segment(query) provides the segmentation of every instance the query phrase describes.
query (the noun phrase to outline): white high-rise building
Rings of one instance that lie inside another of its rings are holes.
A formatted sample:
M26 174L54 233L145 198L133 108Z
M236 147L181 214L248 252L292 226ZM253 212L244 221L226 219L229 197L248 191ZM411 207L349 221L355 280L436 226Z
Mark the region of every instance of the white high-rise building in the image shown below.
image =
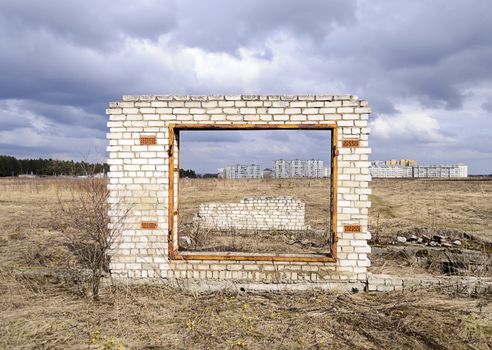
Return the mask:
M222 179L225 178L225 169L223 168L218 168L218 175L217 177Z
M323 162L322 160L313 159L309 160L285 160L282 159L273 161L273 170L275 178L323 178L325 174Z
M405 167L397 165L393 166L384 164L382 165L374 166L374 165L370 167L370 173L372 177L379 178L412 178L412 167Z
M331 175L331 167L329 166L324 166L324 177L330 177Z
M421 166L413 167L413 177L427 177L452 178L467 177L468 175L467 166L462 164L458 165L439 165Z
M463 164L458 164L459 172L459 177L468 177L468 166Z
M228 166L224 168L220 168L218 171L220 177L227 179L257 179L262 178L262 169L260 165L251 164L249 165L245 165L235 164L237 165Z
M449 165L411 166L403 166L397 163L393 164L388 161L371 161L370 172L371 176L375 178L443 178L451 178L468 177L468 167L462 164L454 165Z

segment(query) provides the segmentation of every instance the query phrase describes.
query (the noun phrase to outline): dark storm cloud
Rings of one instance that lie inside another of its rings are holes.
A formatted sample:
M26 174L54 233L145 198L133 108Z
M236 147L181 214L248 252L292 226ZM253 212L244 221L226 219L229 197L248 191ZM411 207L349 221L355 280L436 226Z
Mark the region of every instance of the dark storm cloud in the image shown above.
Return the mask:
M442 0L425 2L363 1L358 8L359 14L357 25L332 32L323 43L321 49L314 47L312 53L330 57L337 57L349 63L348 68L343 62L335 75L362 91L371 101L386 96L387 101L379 102L386 110L390 110L391 101L400 96L413 96L426 105L431 106L441 104L448 108L458 108L462 106L464 96L461 88L485 80L490 83L492 76L489 66L492 58L492 3L488 1L475 1L467 2ZM331 68L329 74L334 74Z
M206 1L185 1L180 2L180 17L174 38L178 44L202 48L213 51L224 51L233 53L238 49L245 46L262 47L266 39L273 34L284 32L290 35L307 37L319 41L336 26L349 24L355 20L355 13L356 0L309 0L305 1L289 0L279 0L265 1L261 0L239 1L222 1L218 0Z
M467 142L478 135L492 137L490 121L492 81L492 4L489 0L405 2L388 0L232 1L150 1L101 1L96 4L79 0L71 1L53 0L47 1L3 0L0 4L0 153L15 153L15 134L22 135L29 140L33 156L79 157L80 149L94 145L103 157L107 102L118 99L124 94L290 93L295 94L324 93L350 93L369 99L374 112L371 117L373 158L391 157L432 158L422 145L432 144L435 157L455 157L456 161L469 156L477 172L490 168L492 152L485 143L467 147ZM294 140L273 132L269 137L275 147L266 150L261 142L252 161L263 162L265 152L288 157ZM228 136L215 137L196 136L195 144L206 145L210 150L224 142L241 150L247 137L235 142ZM312 145L303 156L316 153ZM304 141L315 140L317 136L307 136Z
M154 40L171 29L175 24L175 15L176 7L174 1L132 1L128 0L115 2L108 0L98 1L97 5L81 0L67 1L61 0L35 1L3 0L0 4L0 19L13 31L26 31L33 30L37 32L49 32L64 40L92 48L111 48L116 49L122 39L126 36Z

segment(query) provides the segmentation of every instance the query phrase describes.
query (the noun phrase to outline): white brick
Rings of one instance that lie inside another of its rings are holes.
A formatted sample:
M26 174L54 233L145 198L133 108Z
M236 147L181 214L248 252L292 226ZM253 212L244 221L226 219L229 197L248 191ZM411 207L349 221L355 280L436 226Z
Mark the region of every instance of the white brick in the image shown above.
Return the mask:
M200 108L190 108L189 112L192 114L204 114L206 113L206 109Z
M290 102L290 107L291 107L295 108L294 107L298 108L307 107L307 102L303 101L292 101L294 102Z
M284 108L268 108L268 113L271 114L283 114L284 112Z
M231 101L230 100L236 101L237 100L241 100L241 95L226 95L225 98L225 100Z
M301 109L299 108L286 108L285 111L286 114L299 114L301 113Z
M176 114L189 114L190 112L191 111L187 108L173 108L173 113Z
M319 113L319 110L316 108L303 108L302 110L302 114L310 115Z
M284 121L289 120L289 116L287 115L274 115L273 118L274 120L279 121Z
M290 120L295 121L303 121L307 120L308 117L305 115L292 115L290 118Z
M139 113L139 109L137 108L123 108L123 114L137 114Z
M354 121L340 120L341 121L337 121L337 125L340 127L350 127L354 125Z
M213 108L218 107L218 102L216 101L210 101L206 102L202 102L202 107L207 108Z
M279 107L284 108L289 106L289 102L287 101L273 101L272 103L271 101L271 106L274 107Z
M354 113L354 108L348 107L341 107L337 108L337 113L345 114L346 113Z
M210 116L206 115L194 115L193 118L193 120L200 121L209 120L210 118Z
M239 108L223 108L223 112L226 114L238 114L239 112Z
M240 113L243 114L254 114L256 113L256 109L254 108L240 108Z

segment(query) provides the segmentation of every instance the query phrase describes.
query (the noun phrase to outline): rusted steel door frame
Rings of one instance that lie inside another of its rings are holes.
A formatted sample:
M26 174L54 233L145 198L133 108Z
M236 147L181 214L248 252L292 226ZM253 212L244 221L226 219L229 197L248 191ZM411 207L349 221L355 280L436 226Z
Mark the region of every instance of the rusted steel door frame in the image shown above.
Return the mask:
M168 212L168 243L169 259L176 260L210 260L239 261L243 260L252 261L332 262L336 262L337 242L338 238L337 231L337 185L338 163L338 127L335 123L315 124L209 124L203 123L197 124L175 123L168 123L168 130L169 143L168 148L169 175ZM330 203L331 225L329 239L330 254L271 254L226 252L210 253L179 252L177 233L177 222L179 210L179 133L182 130L308 130L332 130L330 151L331 157L331 180ZM177 168L175 164L176 153L178 157Z

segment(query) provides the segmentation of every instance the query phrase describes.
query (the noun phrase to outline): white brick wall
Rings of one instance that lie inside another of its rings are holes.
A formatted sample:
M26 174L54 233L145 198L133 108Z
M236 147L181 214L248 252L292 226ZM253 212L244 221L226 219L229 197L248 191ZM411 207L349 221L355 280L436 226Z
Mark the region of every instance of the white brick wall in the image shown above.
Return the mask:
M107 111L109 117L108 150L111 169L109 176L110 201L114 209L123 202L131 206L132 210L125 222L121 237L112 254L111 267L112 275L121 278L159 278L202 279L220 281L227 279L252 283L307 283L333 285L364 282L367 277L366 270L369 265L367 254L371 251L366 242L370 236L367 225L369 187L368 134L367 120L370 110L366 101L350 95L326 95L280 96L237 95L231 96L124 96L123 101L111 102ZM330 262L277 261L169 260L168 249L169 133L169 122L177 124L269 124L273 125L296 124L336 124L338 153L337 190L336 232L338 239L336 246L337 261ZM343 233L345 224L360 224L361 234ZM346 138L359 140L359 148L343 148L341 140ZM156 136L157 145L139 145L140 136ZM159 226L154 230L141 230L141 221L154 221Z
M260 196L262 197L248 197L243 199L237 203L204 203L200 204L198 215L196 219L204 227L220 230L227 230L231 229L240 230L307 230L310 228L304 225L305 215L305 204L301 201L292 197L283 196L271 197Z

